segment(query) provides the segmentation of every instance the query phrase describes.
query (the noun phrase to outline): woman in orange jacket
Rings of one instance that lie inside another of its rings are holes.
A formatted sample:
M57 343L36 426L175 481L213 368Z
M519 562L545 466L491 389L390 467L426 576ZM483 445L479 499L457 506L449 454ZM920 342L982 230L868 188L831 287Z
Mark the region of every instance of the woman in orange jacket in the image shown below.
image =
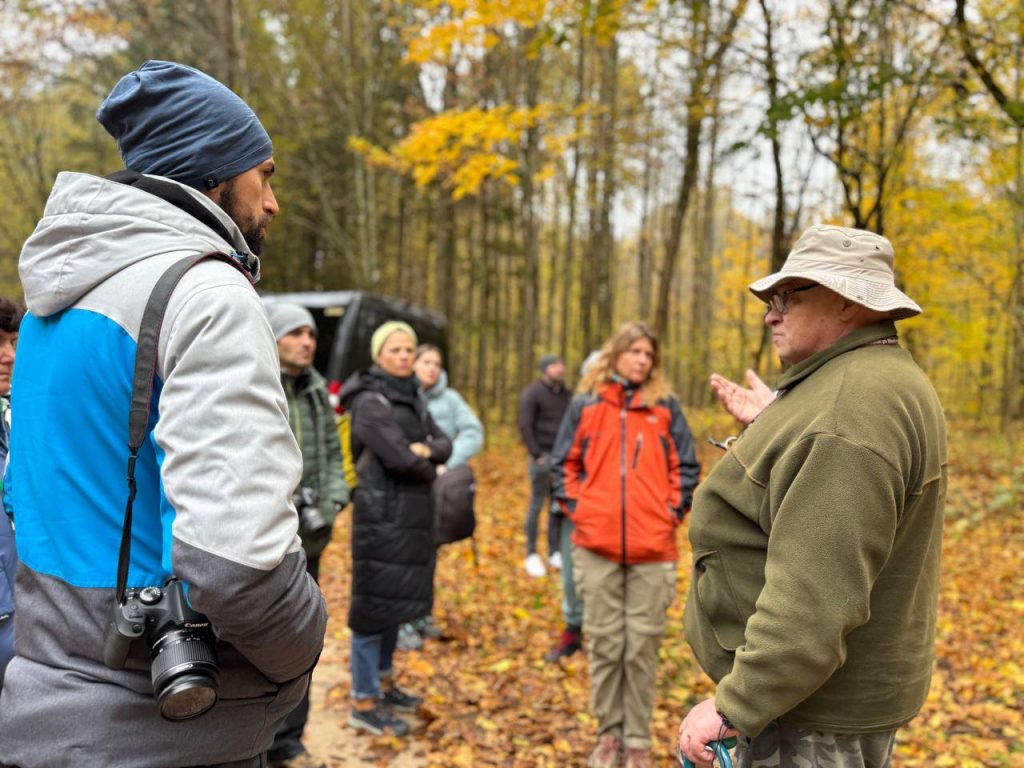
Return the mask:
M675 531L689 507L700 474L688 425L661 369L657 336L645 324L629 321L606 342L597 361L588 368L562 425L552 454L554 494L574 524L573 557L576 585L584 604L584 624L589 635L588 654L592 684L592 708L598 720L598 742L588 762L592 768L646 768L650 746L649 723L654 701L658 649L665 626L665 614L675 594L677 550Z

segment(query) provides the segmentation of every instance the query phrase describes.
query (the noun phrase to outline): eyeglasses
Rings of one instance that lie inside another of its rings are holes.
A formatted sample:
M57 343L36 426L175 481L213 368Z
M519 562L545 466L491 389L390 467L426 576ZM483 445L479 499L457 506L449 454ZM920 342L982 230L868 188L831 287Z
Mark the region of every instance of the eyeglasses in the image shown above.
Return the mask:
M815 282L811 284L796 288L780 291L772 295L768 301L768 307L766 314L773 309L781 315L785 315L789 308L788 303L789 297L793 294L810 290L821 286Z

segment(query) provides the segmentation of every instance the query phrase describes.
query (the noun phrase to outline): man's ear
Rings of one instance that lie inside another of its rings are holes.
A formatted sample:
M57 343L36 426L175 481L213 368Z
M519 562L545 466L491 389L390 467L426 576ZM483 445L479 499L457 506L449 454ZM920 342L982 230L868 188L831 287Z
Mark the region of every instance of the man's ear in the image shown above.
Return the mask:
M871 309L851 301L843 297L843 303L839 312L840 321L847 324L854 324L861 326L872 324L891 317L891 312L884 312Z
M839 314L840 321L844 323L850 323L862 319L862 315L871 311L870 310L842 296L842 302Z
M224 188L224 182L211 189L203 189L199 190L208 197L216 204L220 206L222 192Z

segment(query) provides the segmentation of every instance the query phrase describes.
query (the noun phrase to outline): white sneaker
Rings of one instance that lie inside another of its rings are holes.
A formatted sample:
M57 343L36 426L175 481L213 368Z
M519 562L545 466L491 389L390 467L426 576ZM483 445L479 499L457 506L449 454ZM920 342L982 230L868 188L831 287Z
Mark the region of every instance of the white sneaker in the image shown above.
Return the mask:
M562 555L560 551L556 551L549 556L548 562L551 567L556 570L561 570L563 565Z
M540 555L536 553L532 553L525 559L524 566L528 575L534 578L540 578L546 575L546 568Z

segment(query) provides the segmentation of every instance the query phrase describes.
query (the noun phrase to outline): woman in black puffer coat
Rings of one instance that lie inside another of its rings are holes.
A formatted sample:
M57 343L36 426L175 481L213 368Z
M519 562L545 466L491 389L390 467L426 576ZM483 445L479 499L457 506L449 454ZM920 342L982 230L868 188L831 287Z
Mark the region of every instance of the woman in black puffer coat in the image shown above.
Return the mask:
M344 385L340 400L351 416L352 453L356 460L358 483L353 496L352 554L353 562L349 625L353 633L351 657L353 707L348 724L379 735L388 730L397 735L408 733L408 724L394 715L394 711L414 711L423 701L399 689L393 682L392 660L400 624L431 613L435 554L431 489L438 464L444 464L451 454L451 443L430 416L412 371L417 338L410 326L392 320L374 331L370 347L375 366L352 375Z

